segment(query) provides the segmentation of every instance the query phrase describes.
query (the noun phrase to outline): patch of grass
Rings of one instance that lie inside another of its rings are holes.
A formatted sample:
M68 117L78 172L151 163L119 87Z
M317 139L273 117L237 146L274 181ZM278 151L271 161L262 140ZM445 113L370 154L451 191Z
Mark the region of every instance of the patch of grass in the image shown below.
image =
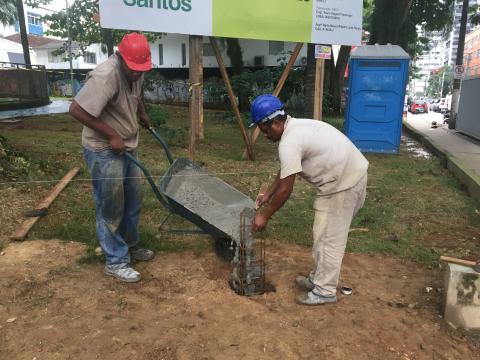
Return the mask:
M480 238L480 206L462 190L460 183L435 159L417 158L403 147L399 155L367 155L370 165L366 204L352 223L352 228L368 229L368 233L354 231L350 234L347 251L362 253L384 253L427 264L435 263L440 254L471 258L480 257L478 242ZM49 213L33 229L32 238L57 238L87 243L87 253L80 261L84 263L104 261L94 253L96 249L94 207L88 173L85 168L80 145L81 126L66 114L32 118L15 125L0 124L2 134L14 148L42 171L29 177L37 180L60 179L71 166L82 166L82 172L53 203ZM277 146L260 137L255 147L256 162L242 161L243 141L236 123L227 123L223 112L205 110L205 138L199 145L196 163L254 199L262 183L272 181L278 170ZM272 219L266 232L260 235L278 241L306 246L312 245L313 204L315 189L298 177L292 197ZM175 235L166 232L159 233L158 227L167 214L152 192L146 181L140 227L142 244L161 252L179 252L190 250L201 253L212 248L209 236ZM157 180L165 173L169 165L162 149L155 139L142 129L139 157ZM189 117L187 108L171 106L160 106L168 115L164 127L188 133ZM175 158L189 156L186 141L172 141L171 149ZM174 229L192 228L191 224L176 216L169 219L167 228ZM340 129L343 125L343 118L325 117L325 121ZM52 183L47 183L39 186L52 187Z

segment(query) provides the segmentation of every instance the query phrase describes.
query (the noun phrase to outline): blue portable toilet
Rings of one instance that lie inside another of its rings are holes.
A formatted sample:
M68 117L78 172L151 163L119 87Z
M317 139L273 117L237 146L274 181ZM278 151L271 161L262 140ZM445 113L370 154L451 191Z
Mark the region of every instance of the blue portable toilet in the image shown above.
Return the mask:
M352 52L349 64L349 70L347 107L344 130L348 138L363 152L390 153L395 154L399 152L401 134L403 110L408 76L410 56L399 46L387 44L389 45L370 45L359 47Z

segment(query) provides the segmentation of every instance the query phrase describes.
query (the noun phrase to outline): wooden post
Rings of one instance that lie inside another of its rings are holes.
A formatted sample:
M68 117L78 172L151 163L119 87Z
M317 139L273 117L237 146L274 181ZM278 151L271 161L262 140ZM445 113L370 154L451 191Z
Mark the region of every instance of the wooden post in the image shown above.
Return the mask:
M323 95L324 85L323 87L324 79L324 71L325 65L324 67L325 59L316 59L316 64L315 87L314 108L313 115L314 119L318 120L322 120L323 100Z
M303 46L303 43L297 43L295 48L281 76L273 93L273 95L278 96L283 88L283 87L294 64ZM251 147L255 144L260 134L260 131L258 127L256 127L253 132L251 138ZM243 153L243 159L247 159L247 149L245 149Z
M193 35L189 35L189 57L190 105L190 117L191 121L190 126L190 141L189 152L190 160L194 161L199 140L203 138L203 86L203 36Z
M225 65L222 58L221 53L215 38L210 36L210 41L217 60L222 77L223 78L234 114L241 131L242 137L245 143L247 150L247 160L253 160L254 156L252 147L250 143L250 137L249 137L243 122L238 106L236 98L227 73Z

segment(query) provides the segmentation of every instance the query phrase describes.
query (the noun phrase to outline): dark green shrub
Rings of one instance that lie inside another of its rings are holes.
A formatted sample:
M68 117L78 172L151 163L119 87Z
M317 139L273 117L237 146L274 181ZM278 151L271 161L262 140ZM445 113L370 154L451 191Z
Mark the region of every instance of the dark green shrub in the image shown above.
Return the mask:
M150 118L153 126L156 128L166 124L166 122L169 118L169 114L165 111L163 110L161 106L154 104L145 104L146 111Z

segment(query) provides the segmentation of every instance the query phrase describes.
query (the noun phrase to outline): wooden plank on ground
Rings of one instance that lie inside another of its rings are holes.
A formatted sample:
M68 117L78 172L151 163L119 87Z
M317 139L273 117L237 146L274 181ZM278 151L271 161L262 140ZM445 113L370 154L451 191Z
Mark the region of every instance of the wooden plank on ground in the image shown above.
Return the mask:
M80 168L76 167L72 169L58 182L45 199L34 208L39 211L45 209L47 209L73 178L77 175ZM25 220L20 226L10 237L11 240L24 240L35 223L39 220L41 216L31 217Z
M459 265L463 265L469 267L473 267L477 264L473 261L472 261L461 259L444 256L440 256L440 261L444 262L451 263Z
M295 48L281 76L273 93L273 95L278 97L284 85L293 66L294 65L303 46L303 43L297 43ZM250 143L252 147L252 149L260 134L260 129L256 126L252 134ZM247 159L247 150L245 147L243 154L243 159Z

